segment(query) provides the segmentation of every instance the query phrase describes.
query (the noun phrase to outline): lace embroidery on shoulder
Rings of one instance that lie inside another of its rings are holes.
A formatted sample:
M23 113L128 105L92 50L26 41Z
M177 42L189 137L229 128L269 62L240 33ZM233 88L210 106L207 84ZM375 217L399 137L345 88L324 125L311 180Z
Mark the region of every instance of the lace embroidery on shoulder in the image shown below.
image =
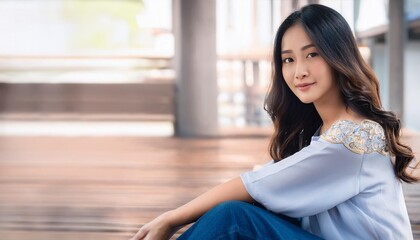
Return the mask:
M321 135L321 138L329 142L334 143L341 143L351 151L359 154L377 152L384 155L388 155L386 148L384 131L380 124L370 120L364 120L360 123L356 123L348 120L341 120L334 123L331 128Z

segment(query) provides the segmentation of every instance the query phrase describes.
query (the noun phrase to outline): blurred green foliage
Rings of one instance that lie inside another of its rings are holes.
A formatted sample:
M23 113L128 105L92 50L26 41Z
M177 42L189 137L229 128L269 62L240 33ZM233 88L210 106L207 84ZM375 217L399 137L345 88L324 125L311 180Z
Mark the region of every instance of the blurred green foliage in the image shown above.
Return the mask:
M140 46L138 39L140 30L135 17L144 10L144 4L142 0L73 0L63 2L62 13L62 17L72 26L68 26L72 32L70 41L75 48L81 48L94 50L127 48Z

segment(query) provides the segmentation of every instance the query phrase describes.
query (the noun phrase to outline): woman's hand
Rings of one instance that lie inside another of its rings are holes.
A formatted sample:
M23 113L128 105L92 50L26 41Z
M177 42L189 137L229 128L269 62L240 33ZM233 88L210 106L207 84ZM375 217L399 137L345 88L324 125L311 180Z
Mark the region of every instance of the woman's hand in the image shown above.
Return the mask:
M157 240L167 240L181 227L173 226L171 224L169 219L170 211L159 216L150 222L141 227L134 237L133 237L129 240L150 240L148 239Z

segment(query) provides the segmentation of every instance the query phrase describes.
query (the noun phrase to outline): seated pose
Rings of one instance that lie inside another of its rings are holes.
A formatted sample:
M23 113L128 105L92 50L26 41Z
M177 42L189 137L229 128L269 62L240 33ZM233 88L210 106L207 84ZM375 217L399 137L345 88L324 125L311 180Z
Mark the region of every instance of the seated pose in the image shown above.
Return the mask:
M414 156L410 148L400 143L400 122L393 113L383 109L380 102L378 81L370 67L362 59L350 28L343 17L333 9L321 5L313 4L304 7L288 16L278 29L274 45L273 79L265 103L265 108L271 117L275 128L269 148L272 161L255 171L246 172L237 177L210 190L185 205L163 214L143 226L132 239L168 239L178 230L187 224L195 222L179 239L316 239L346 240L353 239L408 240L413 238L402 190L402 182L414 182L418 180L406 170Z

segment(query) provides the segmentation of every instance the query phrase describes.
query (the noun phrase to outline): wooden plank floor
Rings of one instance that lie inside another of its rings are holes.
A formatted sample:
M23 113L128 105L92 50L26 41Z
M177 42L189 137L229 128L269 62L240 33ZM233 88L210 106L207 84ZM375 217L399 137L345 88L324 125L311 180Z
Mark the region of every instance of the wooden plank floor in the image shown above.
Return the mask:
M0 239L5 240L95 239L108 240L127 239L134 234L141 225L163 212L184 203L213 186L252 168L256 164L264 163L269 157L266 152L267 144L267 137L244 138L230 137L197 140L170 138L98 137L0 137ZM416 238L420 240L420 184L406 186L407 203ZM420 134L409 134L405 139L412 143L418 153L420 150Z

